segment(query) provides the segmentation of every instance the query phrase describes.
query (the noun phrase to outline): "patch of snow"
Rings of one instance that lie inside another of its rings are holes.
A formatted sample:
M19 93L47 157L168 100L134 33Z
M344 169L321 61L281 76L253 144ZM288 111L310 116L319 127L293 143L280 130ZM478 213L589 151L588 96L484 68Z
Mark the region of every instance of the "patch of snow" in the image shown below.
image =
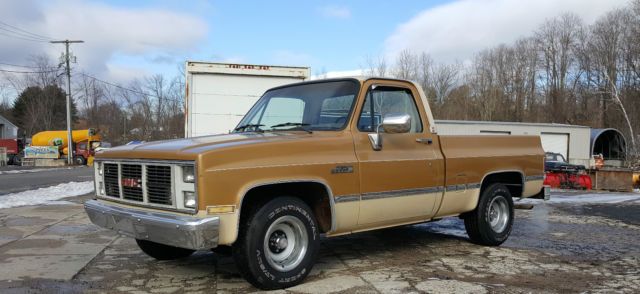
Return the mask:
M61 204L67 204L70 202L64 201L55 201L64 198L77 196L93 192L94 190L94 181L87 181L85 182L71 182L49 187L15 193L0 195L0 209L21 206L46 204L44 205Z
M552 193L550 199L546 201L538 199L524 199L516 200L515 203L524 203L539 204L544 203L557 204L614 204L628 201L638 203L640 200L640 195L633 193L589 193L581 194L561 195L557 195Z
M39 172L56 170L67 169L71 169L74 167L69 167L65 168L56 168L36 169L22 169L10 170L0 171L0 175L3 174L13 174L30 173L34 173Z

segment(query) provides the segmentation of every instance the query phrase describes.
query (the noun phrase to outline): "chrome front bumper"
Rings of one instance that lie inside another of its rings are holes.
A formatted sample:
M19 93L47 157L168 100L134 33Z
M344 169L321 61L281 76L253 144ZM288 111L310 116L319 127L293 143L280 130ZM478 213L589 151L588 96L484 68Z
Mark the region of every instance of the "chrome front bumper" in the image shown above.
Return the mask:
M196 250L216 248L218 244L219 228L219 217L201 218L149 211L141 209L127 208L121 206L94 200L89 200L84 205L87 213L92 222L97 225L137 239L141 239L172 246Z

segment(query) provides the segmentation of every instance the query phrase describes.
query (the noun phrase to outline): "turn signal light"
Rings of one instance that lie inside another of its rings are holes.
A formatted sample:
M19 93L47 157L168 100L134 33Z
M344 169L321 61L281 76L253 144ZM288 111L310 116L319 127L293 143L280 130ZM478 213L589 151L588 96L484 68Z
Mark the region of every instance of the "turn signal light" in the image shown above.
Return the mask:
M211 206L207 207L207 212L210 214L231 213L233 213L235 210L235 206L233 205L227 205L223 206Z

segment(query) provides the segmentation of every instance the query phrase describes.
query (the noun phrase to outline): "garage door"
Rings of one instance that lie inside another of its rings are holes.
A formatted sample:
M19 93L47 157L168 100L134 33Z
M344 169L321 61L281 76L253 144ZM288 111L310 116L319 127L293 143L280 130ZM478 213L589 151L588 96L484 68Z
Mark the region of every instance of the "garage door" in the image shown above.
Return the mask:
M568 161L568 151L569 133L541 133L541 140L542 146L545 152L561 153Z

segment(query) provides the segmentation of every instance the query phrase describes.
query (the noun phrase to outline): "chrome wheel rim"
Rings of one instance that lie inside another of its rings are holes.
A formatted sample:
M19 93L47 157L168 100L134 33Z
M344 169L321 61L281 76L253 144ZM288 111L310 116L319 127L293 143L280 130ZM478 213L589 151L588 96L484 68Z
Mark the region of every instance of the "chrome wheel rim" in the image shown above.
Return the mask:
M273 222L269 227L265 235L264 240L263 249L265 253L265 257L270 266L278 271L285 272L292 270L302 262L307 251L308 245L308 235L307 230L301 220L293 216L282 216Z
M506 199L502 195L497 197L493 198L489 205L488 216L489 223L493 231L497 233L502 233L506 229L509 218L509 207Z

